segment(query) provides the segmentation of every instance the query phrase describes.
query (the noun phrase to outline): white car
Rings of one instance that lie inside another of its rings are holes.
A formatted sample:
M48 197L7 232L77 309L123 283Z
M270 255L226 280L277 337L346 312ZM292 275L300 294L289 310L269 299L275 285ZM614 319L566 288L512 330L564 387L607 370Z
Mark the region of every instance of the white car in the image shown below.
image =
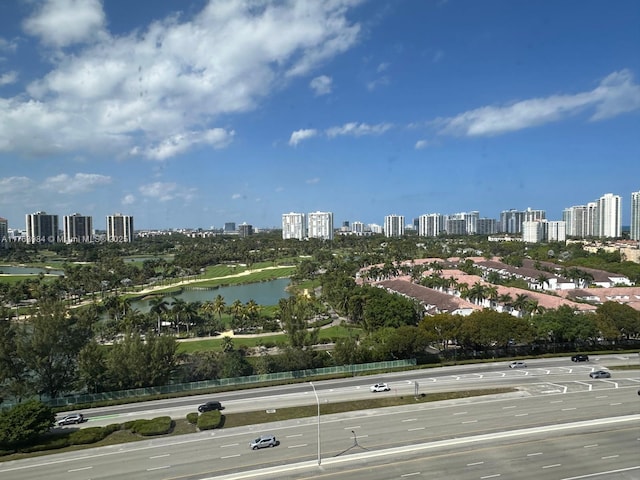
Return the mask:
M514 361L510 363L509 367L512 368L527 368L527 364L523 361Z
M390 391L390 387L385 383L379 383L370 387L370 391L373 392L379 392Z

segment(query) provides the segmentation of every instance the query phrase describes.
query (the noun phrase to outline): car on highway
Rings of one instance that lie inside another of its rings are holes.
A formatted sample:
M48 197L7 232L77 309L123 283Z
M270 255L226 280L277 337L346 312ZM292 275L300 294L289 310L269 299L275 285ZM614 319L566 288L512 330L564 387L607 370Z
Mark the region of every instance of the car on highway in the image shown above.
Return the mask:
M510 363L509 367L512 368L526 368L527 366L526 362L522 361L514 361Z
M268 435L263 435L257 438L250 443L250 448L254 450L263 448L279 446L280 442L276 439L275 435L267 434Z
M385 383L380 383L373 385L370 387L370 391L373 392L379 392L390 391L390 387Z
M588 355L584 354L576 354L571 357L571 360L574 362L582 362L589 361L589 359Z
M216 410L222 410L223 408L220 402L218 401L208 401L198 407L198 411L201 413Z
M595 379L604 378L610 378L611 376L610 372L602 370L597 370L599 371L594 371L589 374L590 377Z
M80 424L85 421L83 414L79 413L73 413L75 414L70 414L65 416L61 419L57 421L57 425L60 426L75 424Z

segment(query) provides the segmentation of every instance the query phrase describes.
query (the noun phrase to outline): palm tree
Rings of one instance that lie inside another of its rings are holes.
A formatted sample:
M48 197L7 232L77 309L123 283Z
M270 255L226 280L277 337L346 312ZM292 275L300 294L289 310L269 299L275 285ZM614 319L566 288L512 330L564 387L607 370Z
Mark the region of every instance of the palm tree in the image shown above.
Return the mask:
M542 290L543 288L544 290L545 284L549 284L549 280L547 276L544 274L542 273L537 277L537 281L540 285Z
M157 315L157 326L158 334L160 334L161 326L161 320L162 316L166 314L169 310L169 306L162 296L151 298L150 303L150 313Z
M486 299L487 297L490 301L490 307L493 308L495 307L495 304L498 298L498 288L494 285L489 286L485 287L485 291Z
M486 297L485 291L485 287L478 281L473 284L473 286L469 289L468 296L469 300L476 304L480 305Z
M220 321L221 319L221 315L225 312L226 308L226 303L224 298L222 295L218 294L214 300L213 305L213 311L218 314L219 318Z
M514 309L519 310L517 311L521 313L525 312L527 304L529 297L525 294L517 294L515 299L512 305Z
M513 299L509 293L504 293L506 294L500 294L498 297L497 301L502 304L505 308L506 310L511 311L512 307L512 303Z

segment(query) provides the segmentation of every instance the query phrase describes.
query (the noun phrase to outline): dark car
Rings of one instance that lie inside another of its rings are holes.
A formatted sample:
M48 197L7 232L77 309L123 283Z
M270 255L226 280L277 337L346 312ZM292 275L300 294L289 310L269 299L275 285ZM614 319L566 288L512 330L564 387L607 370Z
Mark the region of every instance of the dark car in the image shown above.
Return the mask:
M84 418L83 414L77 413L73 413L75 414L70 414L57 421L57 425L60 426L74 424L79 424L83 422Z
M203 412L211 411L216 410L222 410L223 408L220 402L218 401L210 401L203 404L198 407L198 411L202 413Z
M588 355L584 354L576 354L571 357L571 360L574 362L584 362L589 361L589 359Z
M590 377L593 378L599 379L600 378L610 378L611 376L610 372L602 370L598 370L600 371L595 371L590 373Z

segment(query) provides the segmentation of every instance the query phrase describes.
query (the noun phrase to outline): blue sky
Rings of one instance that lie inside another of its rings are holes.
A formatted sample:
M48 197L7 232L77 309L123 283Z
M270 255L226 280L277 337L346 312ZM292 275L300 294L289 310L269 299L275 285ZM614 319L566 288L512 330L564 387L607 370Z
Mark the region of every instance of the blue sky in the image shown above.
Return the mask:
M496 218L505 209L546 209L548 219L560 220L563 208L593 201L607 192L623 196L623 225L629 224L630 193L640 189L640 1L388 0L275 1L97 0L0 1L0 213L12 228L24 228L25 213L90 214L99 229L106 215L118 212L134 216L136 229L220 227L226 222L249 223L257 227L280 227L282 212L332 211L337 225L347 220L381 224L386 214L403 214L408 221L422 214L479 210L482 217Z

